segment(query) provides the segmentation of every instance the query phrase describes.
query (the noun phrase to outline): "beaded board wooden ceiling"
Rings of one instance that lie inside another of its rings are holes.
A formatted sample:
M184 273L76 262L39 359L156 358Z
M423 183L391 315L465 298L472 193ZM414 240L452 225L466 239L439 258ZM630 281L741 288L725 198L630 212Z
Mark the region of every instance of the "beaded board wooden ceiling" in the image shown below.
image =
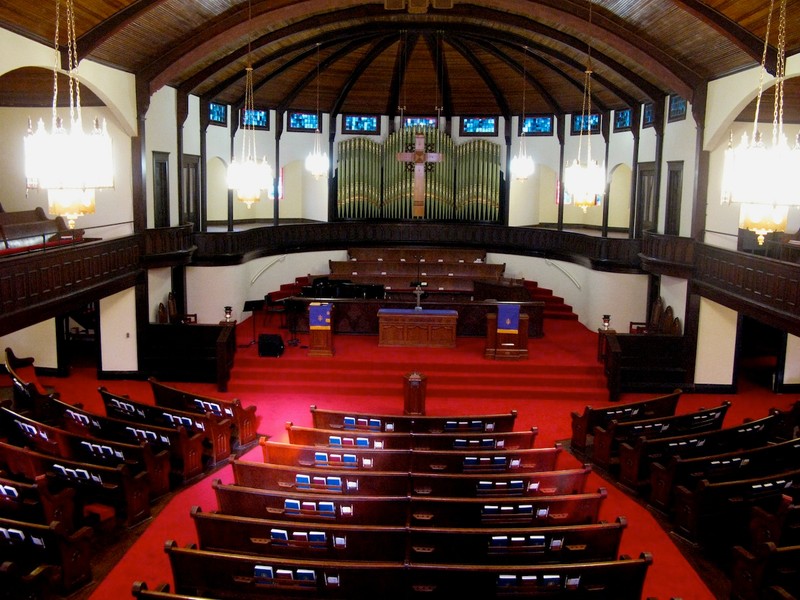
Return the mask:
M79 56L135 73L143 89L152 93L164 86L234 106L243 102L245 68L250 61L254 68L255 105L274 109L315 110L318 101L323 112L397 114L402 106L408 115L450 115L483 114L512 115L525 114L581 112L584 72L590 55L593 74L593 108L603 110L623 108L677 94L691 100L708 81L761 63L770 0L594 0L384 0L75 0ZM0 5L0 25L26 37L53 45L56 0L4 0ZM52 74L40 73L41 86L34 85L37 75L29 70L0 77L0 105L15 105L21 89L41 89L40 97L30 93L29 103L51 104ZM787 56L800 51L800 0L788 0ZM797 86L787 81L786 121L800 121ZM770 31L768 65L775 65L777 15Z

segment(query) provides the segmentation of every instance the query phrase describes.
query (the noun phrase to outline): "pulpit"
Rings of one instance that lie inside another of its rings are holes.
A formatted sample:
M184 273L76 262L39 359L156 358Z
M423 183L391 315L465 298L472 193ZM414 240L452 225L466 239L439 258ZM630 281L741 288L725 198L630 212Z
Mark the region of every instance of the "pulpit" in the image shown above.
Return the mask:
M404 375L404 415L425 415L426 376L417 372L414 372Z
M487 318L487 323L485 353L485 358L498 359L524 359L528 357L528 324L529 316L525 314L518 314L518 322L514 328L503 326L498 326L498 313L488 313ZM503 320L501 314L501 325Z
M327 303L311 303L308 308L309 314L309 356L333 356L333 341L331 323L331 319L332 305Z

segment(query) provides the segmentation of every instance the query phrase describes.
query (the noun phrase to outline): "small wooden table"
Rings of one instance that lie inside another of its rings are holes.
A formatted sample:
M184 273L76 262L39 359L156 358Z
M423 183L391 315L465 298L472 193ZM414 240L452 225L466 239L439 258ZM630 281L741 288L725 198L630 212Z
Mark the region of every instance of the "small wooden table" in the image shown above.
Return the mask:
M447 347L453 349L456 345L456 325L458 314L456 310L406 309L380 309L378 313L379 323L379 346Z

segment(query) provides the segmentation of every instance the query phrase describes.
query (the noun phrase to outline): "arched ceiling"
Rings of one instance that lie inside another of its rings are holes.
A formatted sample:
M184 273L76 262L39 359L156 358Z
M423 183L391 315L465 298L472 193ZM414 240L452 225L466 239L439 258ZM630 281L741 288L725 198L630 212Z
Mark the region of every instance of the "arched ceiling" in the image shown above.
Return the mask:
M345 112L422 115L513 114L581 112L584 70L591 64L593 109L617 109L675 94L691 99L702 83L760 63L769 10L769 0L594 0L493 0L464 2L457 0L163 0L75 0L79 55L135 74L151 93L165 86L237 107L243 101L245 68L249 62L254 66L255 105L266 108L316 110L337 114ZM0 7L0 26L52 46L56 1L5 0ZM787 54L800 51L800 0L788 0ZM771 47L776 39L777 15L770 31ZM14 87L11 82L0 80L0 105L5 87ZM800 113L787 106L787 120ZM767 63L774 65L775 54L772 46ZM28 90L35 77L26 72ZM797 94L787 94L788 105Z

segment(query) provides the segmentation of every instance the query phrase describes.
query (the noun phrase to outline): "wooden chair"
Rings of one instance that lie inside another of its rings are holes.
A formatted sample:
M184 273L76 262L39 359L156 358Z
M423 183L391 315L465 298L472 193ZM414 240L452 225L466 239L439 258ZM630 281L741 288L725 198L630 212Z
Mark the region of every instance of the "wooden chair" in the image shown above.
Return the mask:
M284 301L286 297L282 297L280 293L275 293L271 292L265 295L264 316L263 323L265 326L273 315L277 315L280 320L280 328L286 328L286 309Z

